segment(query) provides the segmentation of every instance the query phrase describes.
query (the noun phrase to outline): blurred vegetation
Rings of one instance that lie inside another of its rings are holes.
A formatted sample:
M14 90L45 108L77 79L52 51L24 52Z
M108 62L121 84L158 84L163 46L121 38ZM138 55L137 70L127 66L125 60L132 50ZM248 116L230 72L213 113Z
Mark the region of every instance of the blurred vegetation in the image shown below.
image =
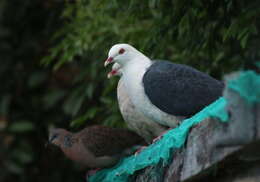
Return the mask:
M67 160L56 150L44 147L47 137L48 127L52 125L69 128L75 130L91 124L101 124L119 127L124 125L117 106L116 93L117 79L107 80L106 75L109 69L103 69L103 63L111 46L116 43L123 42L131 44L153 59L158 58L191 65L220 79L226 73L251 66L255 60L259 60L260 54L260 38L259 34L260 22L260 1L230 0L200 0L196 1L186 0L156 0L144 1L132 0L128 1L118 0L66 0L35 0L13 1L1 0L0 5L0 52L2 63L0 70L1 89L0 108L0 181L84 181L84 173L78 173L77 167Z

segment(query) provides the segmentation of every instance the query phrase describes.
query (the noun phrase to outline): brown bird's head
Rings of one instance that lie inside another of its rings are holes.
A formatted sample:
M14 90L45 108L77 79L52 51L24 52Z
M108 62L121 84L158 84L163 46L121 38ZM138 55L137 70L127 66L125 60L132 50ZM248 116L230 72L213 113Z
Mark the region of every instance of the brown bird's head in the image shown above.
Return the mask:
M50 129L49 134L49 143L56 145L60 147L71 147L73 142L72 138L73 134L70 132L64 129L60 128L52 128L54 129Z

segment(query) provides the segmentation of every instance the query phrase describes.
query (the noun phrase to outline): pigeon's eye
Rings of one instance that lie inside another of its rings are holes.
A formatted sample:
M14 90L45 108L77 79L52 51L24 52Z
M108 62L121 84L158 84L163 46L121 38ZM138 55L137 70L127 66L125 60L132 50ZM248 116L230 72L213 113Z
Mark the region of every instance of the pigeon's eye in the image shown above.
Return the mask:
M125 49L121 48L118 53L121 54L123 54L125 51Z

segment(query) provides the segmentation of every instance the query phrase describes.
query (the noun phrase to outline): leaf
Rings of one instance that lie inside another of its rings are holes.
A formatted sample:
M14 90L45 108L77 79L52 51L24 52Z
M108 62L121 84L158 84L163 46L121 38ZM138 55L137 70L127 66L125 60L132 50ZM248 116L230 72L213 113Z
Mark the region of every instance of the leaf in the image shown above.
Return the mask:
M52 107L56 104L65 96L66 92L64 90L56 89L58 90L49 91L48 94L43 97L44 105L46 109L48 109Z
M28 81L28 85L31 89L32 88L36 87L40 85L44 82L46 78L46 74L43 72L35 72L34 74L33 72Z
M246 47L247 42L249 37L249 34L247 34L242 38L240 43L242 48L245 49Z
M94 108L91 108L83 115L76 119L72 121L71 120L70 126L73 127L78 127L82 125L86 122L87 122L88 119L93 119L100 109L96 107L92 107Z
M85 98L84 95L80 95L76 93L75 93L71 95L65 102L63 106L63 110L66 111L64 112L73 116L75 116L78 112L81 107L81 106L83 103Z
M2 116L6 116L9 110L11 100L11 96L8 94L4 95L3 94L0 102L0 115Z
M18 163L26 164L30 163L33 159L33 157L31 153L27 151L24 151L20 149L19 149L15 151L13 151L14 158L15 158L20 162Z
M28 121L17 121L13 123L9 126L8 130L11 132L17 133L21 133L28 132L34 130L34 126L32 122Z
M23 166L20 165L14 162L9 162L5 165L8 170L15 174L22 174L23 172Z
M217 61L221 60L225 55L224 52L219 52L221 53L218 53L215 59Z
M225 33L223 37L223 41L225 42L226 41L230 38L235 36L236 32L239 31L239 26L237 21L233 21Z
M91 98L93 96L94 90L94 85L93 84L89 84L87 88L86 89L86 94L88 98Z

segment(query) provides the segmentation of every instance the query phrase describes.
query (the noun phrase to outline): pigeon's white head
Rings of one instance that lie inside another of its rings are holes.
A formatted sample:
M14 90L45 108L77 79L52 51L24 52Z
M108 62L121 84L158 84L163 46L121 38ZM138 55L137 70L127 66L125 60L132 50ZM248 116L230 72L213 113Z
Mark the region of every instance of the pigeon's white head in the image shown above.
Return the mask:
M104 66L106 66L111 63L115 62L123 66L128 62L130 61L138 55L141 54L140 52L130 45L128 44L117 44L113 46L112 47L109 51L107 60L105 61Z
M107 78L109 79L114 76L118 76L116 75L120 76L122 75L122 73L121 67L118 63L114 63L112 67L112 70L108 73Z

